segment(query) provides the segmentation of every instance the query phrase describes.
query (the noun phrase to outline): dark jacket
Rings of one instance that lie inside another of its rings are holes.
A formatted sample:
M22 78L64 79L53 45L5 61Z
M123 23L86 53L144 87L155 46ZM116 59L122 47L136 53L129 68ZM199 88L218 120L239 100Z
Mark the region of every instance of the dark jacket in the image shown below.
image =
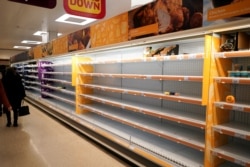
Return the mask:
M7 69L5 74L3 78L4 79L2 79L6 94L10 103L12 107L12 108L16 108L20 107L22 99L26 96L25 94L25 90L23 85L22 82L20 75L16 72L15 68L11 67Z

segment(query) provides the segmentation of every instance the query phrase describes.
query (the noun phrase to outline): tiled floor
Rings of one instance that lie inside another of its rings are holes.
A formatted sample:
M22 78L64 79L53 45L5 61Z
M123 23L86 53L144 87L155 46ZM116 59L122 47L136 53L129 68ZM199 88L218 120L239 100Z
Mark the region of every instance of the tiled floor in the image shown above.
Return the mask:
M30 105L31 115L19 118L19 127L6 127L6 118L5 114L0 117L0 167L121 167L125 166L124 164L96 146L63 126L59 123L40 111L39 111Z

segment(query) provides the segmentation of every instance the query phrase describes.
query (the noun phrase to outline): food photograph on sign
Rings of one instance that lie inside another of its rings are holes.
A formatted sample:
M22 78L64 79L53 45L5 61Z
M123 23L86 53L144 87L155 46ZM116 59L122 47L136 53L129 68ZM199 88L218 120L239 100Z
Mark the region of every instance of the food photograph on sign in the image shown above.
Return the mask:
M203 22L203 0L156 0L156 1L148 4L139 8L133 10L129 12L129 39L132 39L144 37L160 34L164 34L193 28L201 27Z
M73 51L86 49L91 47L90 34L90 29L89 27L84 29L83 29L75 32L68 35L68 50L69 52Z

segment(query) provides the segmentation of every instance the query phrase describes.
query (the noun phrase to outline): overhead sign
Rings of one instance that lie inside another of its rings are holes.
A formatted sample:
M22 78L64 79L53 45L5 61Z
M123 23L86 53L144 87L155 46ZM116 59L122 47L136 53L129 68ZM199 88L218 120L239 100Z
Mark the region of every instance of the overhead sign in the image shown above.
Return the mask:
M57 2L56 0L40 0L42 1L34 0L8 0L11 1L25 4L32 5L40 7L48 8L51 9L55 7Z
M207 16L207 20L210 21L214 21L216 20L229 18L236 17L240 18L241 17L249 17L250 11L250 6L249 8L250 2L249 0L227 0L225 1L213 0L213 4L212 2L213 8L209 10L208 11Z
M67 13L70 14L78 16L86 17L90 18L101 19L105 16L106 12L106 4L105 0L64 0L64 8Z

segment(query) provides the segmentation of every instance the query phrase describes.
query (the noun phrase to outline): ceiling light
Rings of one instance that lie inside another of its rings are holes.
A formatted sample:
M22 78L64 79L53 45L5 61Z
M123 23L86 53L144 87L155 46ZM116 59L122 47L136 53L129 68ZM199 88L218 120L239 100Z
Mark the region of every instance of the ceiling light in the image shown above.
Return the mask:
M61 33L57 33L57 36L61 36L63 34Z
M131 0L131 9L144 5L154 1L156 0Z
M63 15L54 21L61 22L71 24L82 25L86 25L94 21L96 21L96 19L83 17L77 16L66 14Z
M24 40L20 43L31 44L35 44L35 45L43 43L40 41L32 41L28 40Z
M32 35L41 36L46 35L48 33L45 31L38 31L36 32Z
M32 47L24 46L15 46L12 48L19 49L30 49Z

